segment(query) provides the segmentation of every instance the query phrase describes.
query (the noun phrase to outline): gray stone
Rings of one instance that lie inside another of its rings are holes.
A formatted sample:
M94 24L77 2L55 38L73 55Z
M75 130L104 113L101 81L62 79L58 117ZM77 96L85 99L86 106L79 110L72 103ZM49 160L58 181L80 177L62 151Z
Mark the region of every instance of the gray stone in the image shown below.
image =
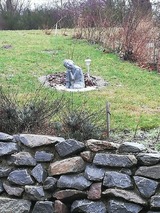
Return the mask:
M31 202L27 200L19 199L12 199L8 198L0 197L0 212L3 213L28 213L30 212Z
M51 163L49 167L49 173L51 176L64 174L71 173L75 173L82 172L85 168L85 163L81 157L72 157L74 158L70 158L58 161L54 163Z
M53 203L54 202L48 201L37 201L33 209L32 213L53 213L54 212Z
M45 182L44 181L47 177L47 173L45 169L43 168L41 164L38 164L36 167L35 166L31 172L32 176L36 179L37 182L41 183Z
M64 141L64 138L58 137L49 136L45 135L41 135L27 134L20 134L20 136L16 136L18 137L16 139L26 146L31 148L36 147L53 144Z
M18 151L18 148L16 143L6 142L8 143L4 142L0 142L0 156L8 155L14 153Z
M133 188L133 184L131 179L129 175L120 173L121 172L109 171L111 172L106 172L104 177L103 184L105 186L108 188L116 187L118 188L127 189L131 189Z
M26 152L18 152L20 153L12 154L9 160L10 162L16 165L20 166L24 165L25 166L35 166L36 164L36 160L32 157L30 153Z
M57 183L57 179L53 177L47 177L43 184L43 188L46 190L53 191L56 189Z
M81 152L80 155L83 159L85 161L91 163L93 160L94 155L93 154L91 151L83 151L85 152Z
M0 132L0 141L9 142L7 141L12 141L13 140L13 136L10 135L2 132Z
M90 200L97 200L101 199L102 187L102 183L93 183L90 187L88 191L88 196L86 197Z
M154 179L158 179L156 180L160 179L160 164L153 166L143 166L138 169L135 174L136 175L150 178Z
M8 177L8 181L15 184L20 185L32 184L34 183L30 175L29 175L27 170L25 169L21 170L15 170L10 173Z
M113 200L109 200L107 208L108 212L109 213L138 213L142 210L142 206L138 205L133 203L120 201L119 200L111 199Z
M144 198L148 198L151 197L154 193L155 195L156 190L158 186L158 182L147 178L136 176L134 176L135 183L140 193Z
M55 213L70 213L69 209L68 208L65 204L58 200L55 200L54 204L56 205L54 205Z
M74 201L71 207L71 212L74 213L82 212L85 213L104 213L108 212L106 210L106 208L103 202L94 201L86 200L78 200Z
M160 213L160 211L149 211L146 213Z
M45 197L44 191L42 186L25 186L25 191L27 195L27 197L29 200L38 201L36 200L42 201L46 198Z
M12 168L10 167L0 167L0 177L8 177L9 174L12 170Z
M18 196L21 196L24 190L23 188L12 186L8 184L10 183L3 183L3 186L8 195L20 197Z
M86 179L82 174L77 174L79 175L62 175L59 179L57 183L57 187L62 188L71 188L81 190L83 190L89 187L92 183L92 182Z
M87 196L86 192L78 190L72 189L68 189L64 190L58 191L53 194L53 197L57 199L58 200L60 200L66 202L73 202L75 200L83 199L87 197Z
M153 196L152 195L150 202L151 209L153 209L160 210L160 194L158 194Z
M49 162L53 160L54 155L52 153L48 153L44 151L37 151L35 154L35 158L37 162Z
M91 151L96 152L106 150L116 150L119 146L119 144L111 142L99 140L93 139L89 139L88 141L87 139L86 145Z
M103 179L104 178L105 170L104 168L98 168L97 166L93 165L87 165L85 171L84 176L88 179L92 181L99 181Z
M93 163L97 165L103 166L118 167L124 167L128 168L133 166L137 164L137 160L134 155L125 155L109 154L101 153L97 153L94 158Z
M66 157L70 155L79 153L80 151L84 150L84 147L85 149L84 143L77 141L73 139L70 139L66 140L55 145L56 150L60 156L61 157Z
M137 156L138 161L141 165L150 166L157 164L159 161L160 163L160 153L139 153Z
M146 148L143 144L132 142L126 142L122 143L118 149L118 152L121 153L138 153L146 150Z
M3 184L0 180L0 193L2 193L4 191Z
M107 189L103 192L102 193L102 194L109 198L112 196L125 199L127 201L142 205L146 205L146 201L133 191L131 191L120 189Z

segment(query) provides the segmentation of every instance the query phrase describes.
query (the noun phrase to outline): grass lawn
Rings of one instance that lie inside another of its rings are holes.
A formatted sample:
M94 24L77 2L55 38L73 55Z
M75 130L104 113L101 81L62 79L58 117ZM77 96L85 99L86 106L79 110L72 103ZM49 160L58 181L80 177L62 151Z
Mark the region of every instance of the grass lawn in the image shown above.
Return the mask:
M106 87L100 90L77 94L72 94L65 92L67 96L73 95L76 104L82 104L85 98L90 108L98 108L101 106L105 106L106 101L109 101L111 106L111 129L121 130L124 129L129 129L134 130L138 124L138 128L145 130L160 127L160 75L155 72L149 72L140 68L133 64L121 61L115 54L104 54L97 45L91 45L83 40L74 40L69 36L63 36L59 33L56 37L55 34L47 35L42 31L0 31L0 83L5 89L9 89L13 93L17 92L22 99L26 99L26 94L32 95L40 85L38 77L56 72L66 71L63 65L63 59L71 59L82 68L84 73L87 71L84 60L88 57L92 59L91 66L91 75L100 76L109 83ZM42 92L48 92L52 94L54 90L47 88L43 88ZM7 45L11 45L10 48L5 48ZM47 52L46 50L51 50L51 52Z

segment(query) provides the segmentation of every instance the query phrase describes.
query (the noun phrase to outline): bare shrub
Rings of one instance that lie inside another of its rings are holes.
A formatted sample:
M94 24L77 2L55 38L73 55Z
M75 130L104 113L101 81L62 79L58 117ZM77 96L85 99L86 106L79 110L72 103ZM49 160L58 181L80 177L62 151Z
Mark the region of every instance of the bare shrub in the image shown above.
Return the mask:
M60 136L62 136L66 138L73 138L82 141L92 138L98 139L102 138L105 131L105 108L101 107L92 109L89 105L87 101L81 101L84 103L79 104L74 100L73 96L67 100L66 105L61 112L59 116L59 122L55 122L54 128L57 130L56 134Z
M34 96L30 97L29 93L27 99L26 97L25 102L24 102L18 98L18 94L14 94L5 92L1 87L0 89L0 110L1 114L0 131L3 132L10 133L8 134L27 132L32 133L36 133L40 131L43 133L48 131L51 132L51 120L56 113L63 107L63 96L57 98L50 95L49 93L47 94L42 95L38 89L35 93Z

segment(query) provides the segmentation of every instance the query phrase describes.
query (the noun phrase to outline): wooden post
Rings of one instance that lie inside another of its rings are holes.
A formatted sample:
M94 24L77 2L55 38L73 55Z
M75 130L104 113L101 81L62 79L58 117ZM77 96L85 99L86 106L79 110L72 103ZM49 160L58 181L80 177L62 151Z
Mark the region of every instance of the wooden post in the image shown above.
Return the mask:
M106 120L107 124L106 122L107 128L107 136L109 139L110 127L110 117L111 115L110 110L110 106L109 102L106 102L106 114L107 122Z

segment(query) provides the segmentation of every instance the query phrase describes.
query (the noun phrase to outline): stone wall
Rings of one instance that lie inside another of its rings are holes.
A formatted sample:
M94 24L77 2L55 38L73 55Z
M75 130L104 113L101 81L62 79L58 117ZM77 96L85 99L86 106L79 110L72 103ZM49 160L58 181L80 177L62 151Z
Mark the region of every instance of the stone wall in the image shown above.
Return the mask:
M66 140L59 137L23 134L19 135L11 136L4 133L0 133L0 213L54 213L79 213L77 212L91 213L160 213L160 153L148 151L143 144L126 142L121 145L105 141L89 140L84 143L71 139Z

